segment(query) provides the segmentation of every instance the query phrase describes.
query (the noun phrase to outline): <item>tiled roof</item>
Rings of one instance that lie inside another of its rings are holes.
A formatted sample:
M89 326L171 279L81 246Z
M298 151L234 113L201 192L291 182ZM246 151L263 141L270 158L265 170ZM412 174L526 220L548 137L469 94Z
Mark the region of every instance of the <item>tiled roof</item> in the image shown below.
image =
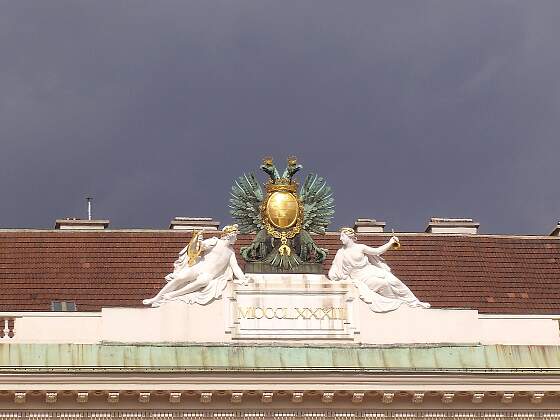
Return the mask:
M192 233L183 231L64 231L56 230L48 231L0 230L0 311L48 311L52 300L75 301L79 311L96 311L111 306L140 307L142 299L154 295L164 283L164 276L171 271L178 252L189 240ZM560 238L480 235L399 234L402 246L400 250L388 252L385 256L394 273L409 286L421 300L429 302L436 308L465 308L478 309L481 313L528 314L560 314ZM340 244L336 233L317 237L318 244L329 249L329 258L324 266L327 270ZM376 246L387 240L388 234L364 234L359 236L360 242ZM236 245L238 249L251 241L251 235L241 235Z

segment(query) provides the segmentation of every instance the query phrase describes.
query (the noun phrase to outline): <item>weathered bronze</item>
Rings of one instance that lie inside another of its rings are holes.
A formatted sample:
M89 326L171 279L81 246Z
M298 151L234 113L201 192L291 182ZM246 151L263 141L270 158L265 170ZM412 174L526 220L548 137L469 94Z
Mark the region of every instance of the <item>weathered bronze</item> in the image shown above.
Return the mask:
M254 174L243 175L234 182L230 202L231 215L238 222L241 233L257 233L250 246L241 248L241 256L248 262L259 262L259 272L265 264L270 267L270 272L290 271L303 264L323 263L327 254L326 250L316 246L310 233L324 234L334 214L334 201L330 188L323 179L314 174L308 175L300 189L293 177L302 167L295 157L288 158L288 164L281 177L271 157L266 157L260 168L271 177L266 184L266 194L262 189Z

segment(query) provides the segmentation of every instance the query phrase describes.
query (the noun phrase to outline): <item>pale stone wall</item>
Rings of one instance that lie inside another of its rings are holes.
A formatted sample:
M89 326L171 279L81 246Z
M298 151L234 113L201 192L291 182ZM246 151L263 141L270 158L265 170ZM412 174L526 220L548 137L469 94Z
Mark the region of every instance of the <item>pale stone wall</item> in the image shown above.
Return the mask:
M361 300L350 282L332 282L320 275L253 275L250 286L228 285L223 297L204 306L173 301L158 308L105 308L99 313L6 313L0 315L5 321L5 333L0 342L27 343L91 343L110 342L133 343L159 343L164 342L187 343L272 341L321 343L392 344L432 344L445 343L474 344L560 345L558 316L516 316L480 315L476 310L458 309L429 309L413 308L403 305L393 312L375 313ZM13 319L13 338L7 331L8 319Z
M73 313L55 312L16 312L14 313L0 313L0 318L4 319L6 324L4 337L0 339L0 343L6 342L13 343L65 343L88 344L98 342L102 336L102 313L77 312ZM8 332L7 323L8 318L13 320L13 337L9 337L10 332Z

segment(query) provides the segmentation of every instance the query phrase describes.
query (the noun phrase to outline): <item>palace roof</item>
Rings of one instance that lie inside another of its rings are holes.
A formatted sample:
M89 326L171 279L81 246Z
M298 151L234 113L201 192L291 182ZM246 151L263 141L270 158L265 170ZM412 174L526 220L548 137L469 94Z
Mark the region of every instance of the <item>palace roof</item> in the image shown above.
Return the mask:
M52 301L74 301L79 311L98 311L103 307L142 307L142 299L153 296L164 284L164 276L171 271L178 253L190 239L192 232L176 230L113 230L91 231L39 230L1 230L0 235L0 311L50 311ZM560 237L548 236L520 236L413 233L398 233L402 246L400 250L390 251L384 256L394 272L413 291L420 300L430 302L434 308L457 308L478 309L481 313L500 314L558 314L560 306ZM318 245L329 249L329 257L324 265L326 273L340 244L337 232L315 237ZM359 242L374 246L384 243L390 234L359 234ZM236 245L237 249L250 243L253 235L241 235ZM243 269L243 260L238 258Z

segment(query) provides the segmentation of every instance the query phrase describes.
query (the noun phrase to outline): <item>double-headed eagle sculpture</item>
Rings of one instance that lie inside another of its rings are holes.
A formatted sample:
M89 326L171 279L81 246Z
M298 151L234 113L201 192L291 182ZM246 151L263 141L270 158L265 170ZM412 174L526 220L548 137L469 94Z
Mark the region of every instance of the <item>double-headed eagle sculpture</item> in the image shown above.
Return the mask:
M281 177L272 158L265 158L260 168L270 176L264 191L253 173L244 174L235 181L232 187L230 202L230 213L239 226L240 233L256 233L254 241L247 247L241 248L241 255L247 262L261 262L280 269L289 270L303 263L322 263L326 257L328 251L317 246L310 233L324 234L334 215L334 201L331 189L322 177L312 174L308 175L298 192L298 183L293 180L294 175L302 168L295 157L290 157L287 162L287 166Z

